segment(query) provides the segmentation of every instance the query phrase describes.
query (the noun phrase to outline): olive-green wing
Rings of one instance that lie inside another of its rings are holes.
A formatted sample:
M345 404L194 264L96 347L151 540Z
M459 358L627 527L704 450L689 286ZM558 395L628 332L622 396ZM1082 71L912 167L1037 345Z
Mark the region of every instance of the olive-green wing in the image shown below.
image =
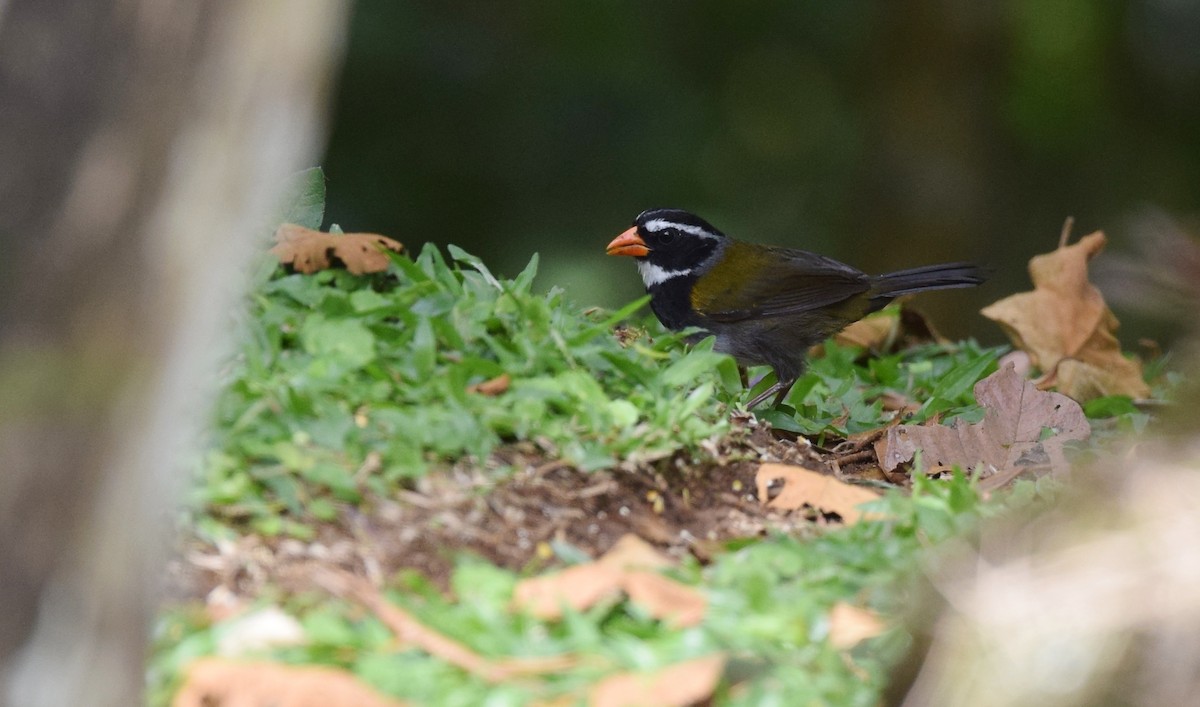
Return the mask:
M861 271L827 257L805 251L734 242L728 246L722 260L697 283L692 292L692 305L698 311L716 322L734 322L746 319L794 315L812 311L850 300L870 289L870 278Z

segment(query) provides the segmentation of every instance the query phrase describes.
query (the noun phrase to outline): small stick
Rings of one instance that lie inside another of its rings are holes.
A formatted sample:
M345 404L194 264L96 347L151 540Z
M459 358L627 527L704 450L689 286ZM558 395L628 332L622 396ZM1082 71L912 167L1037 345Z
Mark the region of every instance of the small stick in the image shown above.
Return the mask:
M1060 235L1059 248L1065 247L1069 241L1071 232L1073 230L1074 220L1074 216L1068 216L1065 220Z
M854 463L871 459L875 454L874 449L862 449L836 459L837 463L840 465Z

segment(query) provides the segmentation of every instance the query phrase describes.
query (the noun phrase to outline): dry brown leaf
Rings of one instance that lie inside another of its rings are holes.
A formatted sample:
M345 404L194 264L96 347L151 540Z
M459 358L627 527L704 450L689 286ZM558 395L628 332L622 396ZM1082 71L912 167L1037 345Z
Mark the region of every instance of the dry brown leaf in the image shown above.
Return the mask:
M507 391L511 383L511 378L508 373L504 373L499 376L467 387L467 392L488 396L497 396Z
M184 683L172 701L173 707L349 707L404 707L405 703L382 695L344 670L323 666L290 666L264 661L244 662L215 658L204 658L191 663Z
M1084 401L1107 395L1126 395L1136 399L1147 398L1150 394L1149 386L1144 382L1140 361L1120 357L1122 364L1101 366L1077 359L1062 359L1053 372L1054 387L1065 394L1077 400Z
M887 350L899 336L901 331L901 321L899 315L891 312L882 312L857 321L844 328L834 336L834 340L841 345L856 346L872 350Z
M832 607L829 618L829 640L834 647L840 649L849 649L866 639L879 635L887 626L875 612L843 602L838 602Z
M626 534L619 539L608 552L603 555L600 562L628 570L656 570L674 566L675 562L670 558L636 535L632 534Z
M663 620L670 625L677 628L685 628L699 625L705 616L707 608L707 601L704 595L692 588L653 571L626 571L621 587L629 594L630 601L646 610L652 616Z
M1104 247L1106 240L1103 232L1094 232L1073 245L1063 245L1053 252L1035 256L1030 260L1029 271L1035 289L1005 298L983 309L982 314L998 323L1018 348L1028 352L1038 367L1052 374L1059 390L1072 398L1084 400L1104 395L1121 394L1143 399L1149 395L1140 364L1123 356L1115 332L1119 324L1099 291L1088 280L1088 261Z
M945 342L946 340L923 314L907 305L896 309L889 309L870 315L847 326L833 337L838 344L861 347L874 351L888 351L929 342ZM810 355L821 356L824 352L824 344L818 344L810 349Z
M899 412L893 419L899 420L920 410L921 405L912 399L902 393L890 390L885 392L879 397L883 411Z
M565 608L581 611L618 595L621 590L621 583L624 570L598 562L569 567L564 570L520 581L514 591L514 603L540 619L560 619Z
M565 608L581 611L623 592L651 615L680 627L696 625L703 619L707 606L705 596L693 588L659 574L659 570L675 564L636 535L626 534L603 556L594 562L518 582L514 592L514 604L542 619L560 619Z
M832 337L840 345L861 347L875 352L890 351L929 342L945 342L946 340L919 311L907 306L903 306L897 309L889 309L872 314L865 318L852 323ZM824 355L824 344L818 344L810 348L810 356L818 357Z
M711 696L717 685L723 672L726 658L722 653L712 655L676 664L654 672L640 673L622 673L611 676L594 685L590 692L589 703L593 707L679 707L699 703Z
M1042 391L1016 373L1014 367L1010 364L975 384L974 392L977 400L984 409L984 420L969 426L958 419L953 426L933 424L896 426L876 446L881 466L889 472L912 459L916 450L921 448L925 465L931 467L958 465L967 471L982 463L986 470L999 475L1029 471L1062 473L1070 469L1062 450L1066 441L1086 439L1090 434L1090 427L1078 403L1062 394ZM1049 430L1049 435L1043 440L1043 430Z
M414 646L491 683L498 683L520 676L559 672L573 667L578 661L572 656L555 656L543 658L511 658L495 660L481 656L465 645L426 626L407 612L391 603L366 581L347 573L324 570L314 576L316 581L327 590L343 598L352 599L366 606L386 625L392 630L403 644Z
M334 234L313 230L294 224L282 224L276 232L276 245L269 250L285 265L289 265L299 272L309 274L334 267L339 261L350 273L359 274L385 271L390 261L383 249L398 253L404 252L403 244L382 235L365 233Z
M795 510L807 505L825 512L838 514L846 525L854 524L865 516L856 506L880 498L877 494L865 488L848 484L833 477L796 466L772 463L761 464L756 474L756 481L760 501L771 508L782 510ZM769 500L769 487L777 480L783 480L783 488L775 498Z

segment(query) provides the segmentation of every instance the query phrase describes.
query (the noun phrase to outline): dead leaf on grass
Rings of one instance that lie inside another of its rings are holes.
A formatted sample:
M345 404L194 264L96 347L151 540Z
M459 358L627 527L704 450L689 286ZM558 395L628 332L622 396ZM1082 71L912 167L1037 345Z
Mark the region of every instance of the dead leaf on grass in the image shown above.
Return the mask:
M695 626L703 620L707 606L705 596L693 588L661 575L658 570L674 565L672 561L635 535L626 534L606 554L596 561L519 582L514 591L514 604L540 618L551 620L560 618L566 608L579 612L624 592L636 604L656 618L665 620L677 627Z
M900 413L894 419L899 420L920 410L921 406L919 403L900 392L888 390L884 392L879 398L883 410Z
M981 313L999 324L1017 347L1029 353L1034 363L1046 373L1061 392L1077 400L1084 401L1098 396L1118 394L1139 398L1147 397L1150 391L1143 379L1141 364L1123 356L1115 332L1119 324L1098 290L1088 279L1088 261L1103 249L1106 239L1102 232L1091 233L1072 246L1066 244L1067 228L1059 248L1050 253L1034 256L1029 263L1029 272L1035 289L1005 298L984 308Z
M908 306L902 306L896 309L887 309L852 323L833 336L834 340L840 345L861 347L876 352L891 351L926 342L944 342L945 338L936 330L925 316L918 311ZM818 344L810 350L812 355L823 355L823 344Z
M514 603L540 619L560 619L565 608L579 612L620 594L623 570L599 561L575 566L556 572L519 581L514 592Z
M913 459L916 449L922 450L924 463L930 467L958 466L968 471L980 464L997 476L1014 475L1026 471L1063 473L1070 469L1062 450L1066 441L1086 439L1090 434L1090 427L1078 403L1062 394L1040 391L1029 381L1017 374L1013 366L1009 364L976 384L974 390L977 401L984 407L984 420L968 425L957 419L952 426L935 424L895 426L877 443L876 450L883 470L890 471Z
M265 661L241 662L218 658L204 658L191 663L184 683L172 701L173 707L325 707L403 707L406 703L382 695L344 670L323 666L290 666Z
M507 391L511 383L511 378L508 373L504 373L499 376L485 381L468 386L467 392L488 396L497 396Z
M348 573L323 570L314 576L316 581L328 591L340 597L354 600L370 609L378 618L394 632L401 643L419 648L427 653L491 683L497 683L521 676L560 672L574 666L578 661L574 656L554 656L542 658L518 658L490 659L480 655L467 646L425 625L407 612L389 601L368 582Z
M901 321L898 313L889 312L874 314L849 325L835 335L834 339L839 345L848 346L856 346L871 350L887 350L894 341L901 335Z
M885 629L886 625L875 612L843 602L838 602L832 607L829 618L829 640L834 647L842 650L851 648L864 640L877 636Z
M707 602L704 596L693 588L678 582L656 572L646 571L626 571L623 579L622 586L633 604L640 606L654 617L663 619L673 626L681 628L694 626L701 623L707 610Z
M864 518L864 513L856 507L860 504L879 499L878 494L865 488L848 484L834 477L796 466L772 463L761 464L756 474L759 500L770 508L781 510L796 510L808 505L824 512L838 514L846 525L851 525ZM775 498L770 499L769 487L778 480L783 480L783 488Z
M660 707L680 707L700 703L709 698L715 689L723 672L726 659L725 655L720 653L668 666L655 672L622 673L611 676L594 685L589 694L589 704L595 707L635 707L649 705Z
M1117 346L1112 346L1113 354L1119 356L1121 363L1116 363L1116 358L1110 358L1110 362L1104 366L1077 359L1062 359L1048 376L1046 384L1040 387L1054 387L1077 400L1084 401L1107 395L1126 395L1135 399L1143 399L1150 396L1149 386L1143 381L1141 364L1138 360L1123 358Z
M404 248L401 243L385 236L367 233L334 234L313 230L294 224L282 224L276 232L276 245L269 250L285 265L289 265L298 272L309 274L334 267L339 261L352 274L361 274L385 271L390 261L384 250L402 254Z
M608 552L603 555L599 561L626 570L657 570L671 567L676 564L673 560L636 535L626 534L621 537Z

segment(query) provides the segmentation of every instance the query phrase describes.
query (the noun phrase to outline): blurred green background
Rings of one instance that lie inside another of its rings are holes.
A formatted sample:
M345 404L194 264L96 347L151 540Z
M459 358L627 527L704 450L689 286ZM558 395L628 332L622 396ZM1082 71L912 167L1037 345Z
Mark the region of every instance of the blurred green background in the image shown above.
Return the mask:
M1109 253L1134 257L1101 283L1117 303L1127 347L1140 335L1169 339L1174 331L1153 291L1130 283L1159 269L1141 251L1158 249L1155 233L1200 212L1200 3L1171 0L1021 0L1014 2L645 2L459 2L358 0L337 97L325 166L329 191L328 219L347 229L385 233L415 248L425 241L459 244L505 274L515 274L535 251L542 255L541 285L560 284L579 303L616 307L641 293L641 282L628 259L605 257L604 245L646 207L671 206L694 210L734 237L817 250L874 273L943 260L971 259L995 267L995 279L983 288L925 295L917 302L947 334L1000 341L999 329L975 314L982 304L1027 287L1026 260L1055 246L1065 216L1076 217L1076 235L1103 228L1111 238Z

